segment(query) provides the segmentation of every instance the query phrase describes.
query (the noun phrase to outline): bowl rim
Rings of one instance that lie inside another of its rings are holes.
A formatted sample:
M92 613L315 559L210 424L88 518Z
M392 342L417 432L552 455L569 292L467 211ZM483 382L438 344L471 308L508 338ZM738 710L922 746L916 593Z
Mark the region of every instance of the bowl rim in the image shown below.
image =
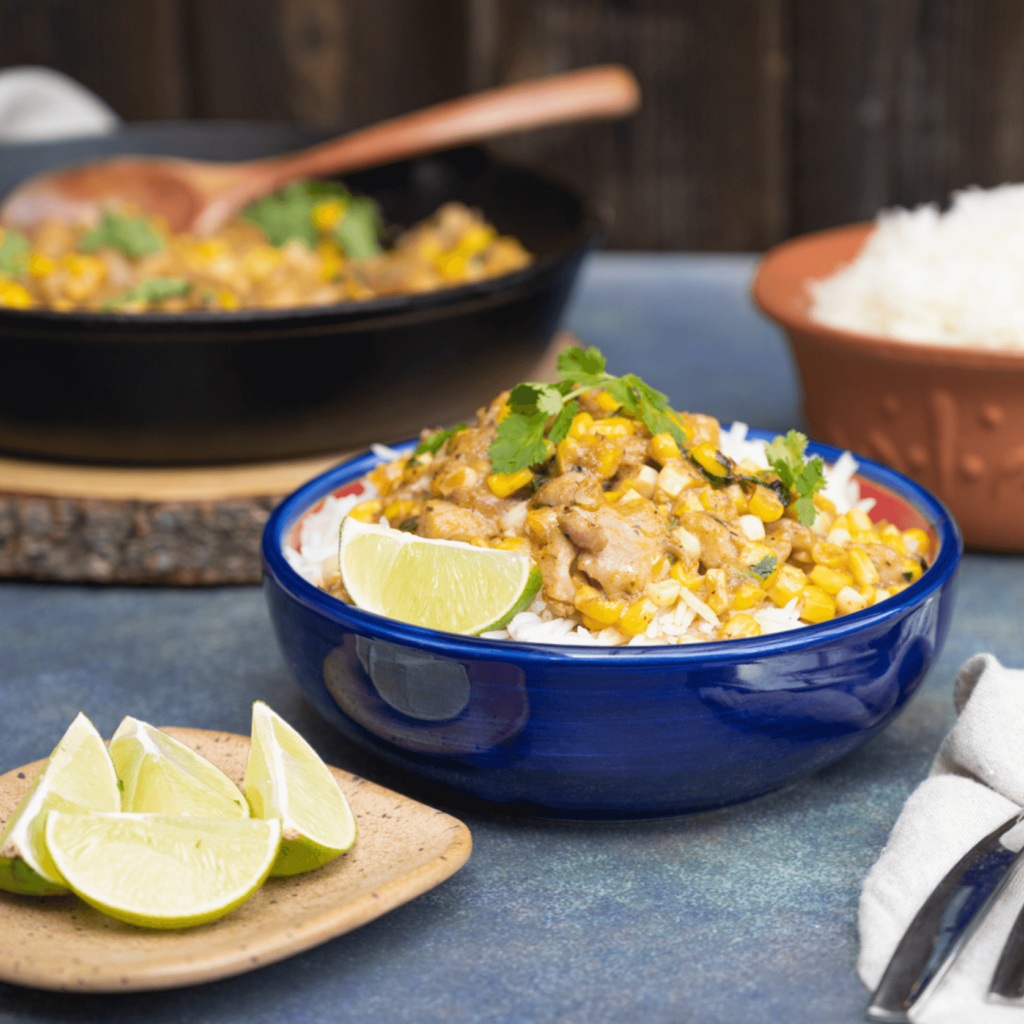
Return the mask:
M336 466L298 488L275 508L264 528L261 545L265 588L269 576L294 601L353 633L455 658L495 661L528 660L580 661L623 667L622 661L652 664L666 660L682 664L743 662L773 654L790 653L837 641L890 620L901 619L948 582L958 566L963 547L959 526L941 500L913 480L871 459L857 455L859 476L888 490L922 514L940 541L939 555L926 572L908 588L879 605L822 623L759 637L674 646L598 647L483 639L411 625L354 608L307 582L287 563L281 545L303 513L323 497L361 477L385 459L370 451ZM842 453L842 449L811 441L807 450L833 464ZM776 433L750 428L747 436L770 441ZM416 444L414 439L391 448L404 453Z
M840 253L821 273L823 278L854 257L876 226L874 222L865 221L796 236L770 248L759 263L751 287L753 299L760 309L788 331L812 336L815 341L889 361L952 365L956 367L1021 371L1024 366L1024 352L1019 351L904 341L838 328L812 319L809 314L810 301L806 289L806 283L816 277L795 275L791 268L793 261L837 246L850 247L849 255Z

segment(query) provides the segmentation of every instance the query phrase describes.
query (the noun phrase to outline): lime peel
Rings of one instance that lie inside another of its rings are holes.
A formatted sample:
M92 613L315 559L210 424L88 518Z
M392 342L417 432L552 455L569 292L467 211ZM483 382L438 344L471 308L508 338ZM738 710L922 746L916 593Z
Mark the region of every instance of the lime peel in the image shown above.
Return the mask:
M66 881L52 859L45 842L44 829L47 816L58 811L69 811L78 813L118 811L120 807L120 798L115 771L102 738L85 715L79 713L66 731L0 835L0 889L28 895L54 895L67 893Z
M339 560L342 581L357 607L414 625L468 635L502 628L514 615L528 606L541 585L540 573L527 555L453 541L421 537L376 524L363 523L349 517L343 522L340 539Z
M355 841L357 830L355 818L333 774L303 737L262 701L253 704L252 743L246 769L244 787L254 817L258 819L276 819L281 823L282 841L278 855L271 871L272 875L292 875L319 868L348 850Z
M53 811L46 821L46 844L70 888L87 903L109 916L143 927L165 929L198 926L223 916L247 900L263 883L275 862L280 842L280 825L276 820L238 819L230 820L134 813L70 814Z

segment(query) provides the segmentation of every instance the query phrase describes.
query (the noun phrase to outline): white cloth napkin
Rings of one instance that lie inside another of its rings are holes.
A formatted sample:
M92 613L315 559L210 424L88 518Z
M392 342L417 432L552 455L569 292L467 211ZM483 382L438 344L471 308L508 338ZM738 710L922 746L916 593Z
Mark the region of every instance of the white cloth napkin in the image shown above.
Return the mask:
M861 951L858 968L863 982L875 989L902 935L924 901L948 870L977 842L1024 806L1024 671L1004 668L993 655L981 654L966 661L958 675L953 693L959 719L940 747L927 778L909 798L880 857L865 880L860 902ZM1023 1024L1024 1008L986 1003L985 996L1004 941L1024 901L1024 871L1018 863L1009 884L948 973L911 1011L911 1019L926 1024ZM1005 844L1015 850L1024 840L1016 837L1024 831L1019 825Z
M90 91L62 73L43 67L18 67L0 71L0 144L36 141L68 137L108 134L115 131L120 121L112 109Z

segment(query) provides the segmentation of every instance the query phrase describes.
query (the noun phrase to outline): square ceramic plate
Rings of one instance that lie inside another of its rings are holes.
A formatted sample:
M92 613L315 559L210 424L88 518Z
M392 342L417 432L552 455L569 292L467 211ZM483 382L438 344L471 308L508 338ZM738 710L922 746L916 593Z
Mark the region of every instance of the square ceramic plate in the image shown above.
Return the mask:
M106 917L75 897L23 897L0 891L0 980L20 985L63 991L109 992L167 988L196 984L242 973L301 952L377 918L446 880L464 864L472 850L469 829L457 819L354 775L332 768L357 818L358 837L352 850L319 870L302 875L269 879L246 903L220 920L196 928L174 931L147 930ZM250 743L247 737L211 731L169 728L165 731L198 751L241 785ZM6 822L44 762L40 761L0 776L0 829Z

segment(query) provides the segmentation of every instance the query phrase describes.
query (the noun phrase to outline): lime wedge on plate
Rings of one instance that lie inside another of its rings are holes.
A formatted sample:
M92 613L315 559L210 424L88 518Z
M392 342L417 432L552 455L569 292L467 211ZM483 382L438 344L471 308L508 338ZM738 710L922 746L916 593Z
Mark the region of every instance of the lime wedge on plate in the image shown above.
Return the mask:
M198 925L221 917L248 899L266 878L277 855L280 837L279 822L249 819L211 820L193 817L122 813L81 815L50 812L44 836L52 858L74 893L102 912L126 922L153 928L180 928Z
M279 819L282 830L281 848L271 873L275 875L293 875L320 867L350 848L356 838L356 822L347 802L331 772L308 743L289 725L262 701L253 705L252 742L245 775L244 789L254 816L260 819Z
M118 779L123 787L121 809L126 812L192 816L213 819L245 818L249 816L248 806L240 790L216 767L192 749L146 723L128 716L122 721L111 740L109 750Z
M542 583L540 572L526 555L514 552L478 547L460 542L423 538L375 524L363 523L348 517L342 525L339 558L342 581L358 608L411 624L454 633L473 635L502 627L531 603Z
M59 894L67 891L65 881L49 855L44 838L44 827L48 813L55 810L81 814L93 811L116 811L120 809L121 798L114 769L102 739L92 724L83 714L79 714L65 733L0 835L0 888L10 892L37 895Z

